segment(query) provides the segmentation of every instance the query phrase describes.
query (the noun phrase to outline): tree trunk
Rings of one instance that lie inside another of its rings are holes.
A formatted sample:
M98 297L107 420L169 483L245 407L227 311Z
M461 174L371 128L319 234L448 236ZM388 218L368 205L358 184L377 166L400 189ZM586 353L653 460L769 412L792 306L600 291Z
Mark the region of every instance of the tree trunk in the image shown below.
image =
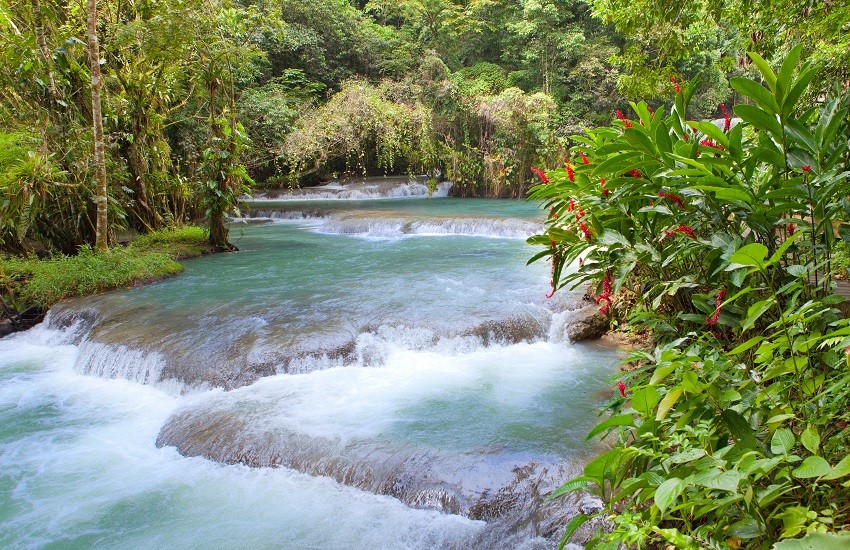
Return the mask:
M95 246L98 251L108 252L107 231L107 188L104 146L103 126L100 94L102 85L100 65L99 45L97 35L97 0L87 0L87 38L91 75L92 114L94 134L94 152L96 168L96 198L97 212Z
M40 0L32 0L32 6L36 40L38 47L44 61L48 79L48 88L53 101L58 100L58 92L52 68L52 61L49 49L46 42L43 15Z

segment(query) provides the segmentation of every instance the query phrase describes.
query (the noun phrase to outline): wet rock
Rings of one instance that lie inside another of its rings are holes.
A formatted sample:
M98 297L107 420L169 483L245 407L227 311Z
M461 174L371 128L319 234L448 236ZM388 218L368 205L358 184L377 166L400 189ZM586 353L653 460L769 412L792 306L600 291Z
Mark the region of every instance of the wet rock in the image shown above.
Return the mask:
M475 547L500 548L551 548L561 535L567 522L583 510L597 510L596 501L587 495L571 494L555 502L547 498L555 488L580 472L580 466L552 456L483 451L454 454L408 445L398 445L377 438L345 439L303 434L281 427L245 405L230 408L221 402L183 409L169 418L157 437L157 447L174 446L183 456L204 458L226 464L242 464L254 467L287 467L309 475L330 477L343 484L372 493L394 497L411 507L436 510L488 522ZM578 543L587 542L594 530L586 528L572 540Z
M577 342L600 338L609 330L609 322L606 316L600 314L597 304L588 304L570 313L570 315L565 325L565 334L570 341Z

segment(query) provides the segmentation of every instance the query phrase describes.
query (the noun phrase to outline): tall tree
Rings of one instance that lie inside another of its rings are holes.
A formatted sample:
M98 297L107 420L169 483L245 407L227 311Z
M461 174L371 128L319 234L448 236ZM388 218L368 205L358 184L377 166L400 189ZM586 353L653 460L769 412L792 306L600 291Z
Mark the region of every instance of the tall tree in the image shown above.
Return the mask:
M95 247L102 252L108 251L107 235L108 231L107 220L107 189L102 112L101 107L101 92L102 84L100 66L100 56L97 32L97 0L87 0L87 40L91 73L92 116L94 133L94 154L96 166L96 178L97 182L95 199L97 208Z

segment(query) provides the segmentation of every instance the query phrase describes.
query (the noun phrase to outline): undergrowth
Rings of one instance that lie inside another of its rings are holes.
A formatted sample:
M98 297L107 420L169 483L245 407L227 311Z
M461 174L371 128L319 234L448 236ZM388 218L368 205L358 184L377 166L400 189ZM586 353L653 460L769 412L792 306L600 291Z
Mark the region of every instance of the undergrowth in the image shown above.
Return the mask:
M128 246L115 248L106 254L95 253L90 247L82 247L75 256L58 255L48 259L40 259L33 256L0 258L0 291L8 304L20 311L30 307L35 307L44 310L65 298L92 294L152 281L180 273L183 268L176 260L200 255L209 251L206 229L188 226L180 228L161 230L140 237Z

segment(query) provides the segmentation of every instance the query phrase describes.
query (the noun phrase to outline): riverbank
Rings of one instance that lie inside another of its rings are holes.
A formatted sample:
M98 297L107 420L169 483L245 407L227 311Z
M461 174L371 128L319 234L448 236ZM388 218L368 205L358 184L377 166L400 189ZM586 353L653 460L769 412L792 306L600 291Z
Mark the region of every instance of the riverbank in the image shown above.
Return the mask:
M214 252L207 242L208 235L205 229L193 225L156 232L139 237L126 247L114 247L109 254L97 254L89 249L83 249L76 256L57 256L47 259L14 257L0 258L0 295L6 307L0 315L0 336L28 328L40 322L47 310L62 299L93 294L148 283L181 273L183 268L178 261Z

